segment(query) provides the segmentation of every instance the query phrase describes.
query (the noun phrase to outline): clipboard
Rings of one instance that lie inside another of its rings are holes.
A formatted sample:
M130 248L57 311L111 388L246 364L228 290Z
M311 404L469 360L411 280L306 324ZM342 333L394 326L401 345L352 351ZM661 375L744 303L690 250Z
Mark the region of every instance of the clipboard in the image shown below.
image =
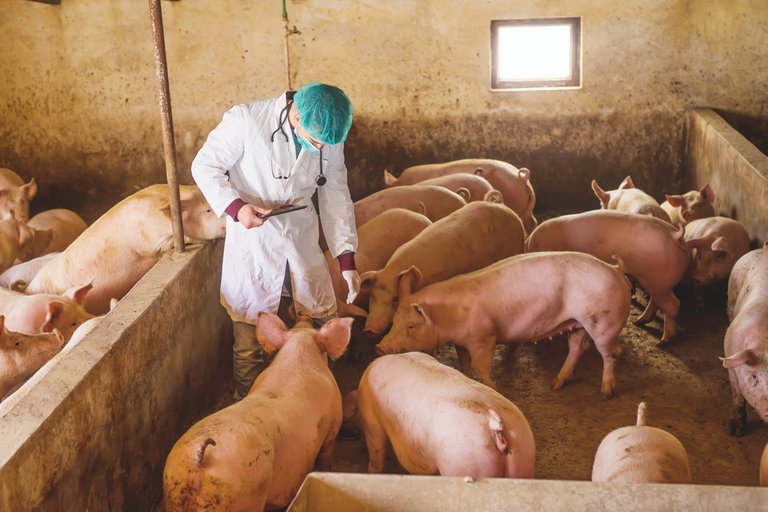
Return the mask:
M291 205L273 209L270 213L264 214L258 213L255 215L261 219L266 219L273 216L280 215L298 210L305 209L308 205Z

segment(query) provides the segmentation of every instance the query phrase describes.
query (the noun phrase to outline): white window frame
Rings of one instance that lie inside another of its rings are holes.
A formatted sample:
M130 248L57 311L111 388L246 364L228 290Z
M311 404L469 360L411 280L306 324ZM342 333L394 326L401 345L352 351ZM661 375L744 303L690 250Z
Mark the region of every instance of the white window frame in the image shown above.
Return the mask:
M560 18L511 19L505 20L491 20L491 89L500 91L509 90L574 89L581 88L582 53L581 30L581 17L565 17ZM511 80L499 78L498 73L499 54L498 41L498 34L499 28L513 26L528 27L566 25L571 27L571 34L570 77L554 79L533 79Z

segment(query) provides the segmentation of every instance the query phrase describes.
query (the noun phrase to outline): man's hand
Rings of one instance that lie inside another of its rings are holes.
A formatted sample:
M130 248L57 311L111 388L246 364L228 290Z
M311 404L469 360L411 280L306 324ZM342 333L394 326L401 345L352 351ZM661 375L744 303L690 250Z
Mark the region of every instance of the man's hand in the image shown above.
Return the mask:
M341 272L343 278L347 284L348 288L348 294L346 302L350 304L354 301L360 290L361 281L358 272L355 270L345 270Z
M259 218L256 213L265 214L272 212L270 211L272 210L263 208L250 204L246 204L241 207L237 214L237 219L244 227L248 229L262 226L266 219Z

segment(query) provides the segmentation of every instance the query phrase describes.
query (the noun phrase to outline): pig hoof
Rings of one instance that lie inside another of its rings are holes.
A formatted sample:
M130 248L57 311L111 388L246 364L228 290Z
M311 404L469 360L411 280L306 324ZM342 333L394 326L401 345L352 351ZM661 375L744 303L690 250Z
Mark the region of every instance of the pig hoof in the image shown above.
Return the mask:
M552 382L551 386L551 390L558 390L562 388L565 382L557 378Z
M669 346L669 340L662 339L655 345L659 348L664 348L668 346Z
M600 397L601 399L606 400L612 399L614 396L614 391L615 390L612 389L608 390L604 390L606 391L601 390Z

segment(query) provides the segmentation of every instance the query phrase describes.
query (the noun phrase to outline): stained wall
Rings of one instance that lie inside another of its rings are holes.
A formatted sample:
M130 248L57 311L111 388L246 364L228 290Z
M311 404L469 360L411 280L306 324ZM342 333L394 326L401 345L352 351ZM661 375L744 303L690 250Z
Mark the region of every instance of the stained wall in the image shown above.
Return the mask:
M288 0L290 77L294 87L312 79L338 84L348 92L358 110L346 151L353 195L356 199L380 188L385 167L397 173L407 165L466 157L496 157L531 169L540 209L597 207L588 182L595 177L609 189L630 173L637 184L658 198L689 186L684 162L685 112L689 107L708 106L757 133L768 117L768 54L768 4L762 0L629 0L622 2L583 0L545 0L533 2L434 0L337 0ZM32 208L69 207L92 220L119 199L142 187L165 179L148 3L129 0L63 0L58 7L30 1L0 1L0 65L5 83L0 90L0 164L39 181L42 189ZM278 94L287 87L284 31L280 2L178 0L162 1L180 177L183 183L191 182L189 164L208 133L232 104ZM583 88L541 92L493 92L489 86L490 19L581 16L583 37Z

